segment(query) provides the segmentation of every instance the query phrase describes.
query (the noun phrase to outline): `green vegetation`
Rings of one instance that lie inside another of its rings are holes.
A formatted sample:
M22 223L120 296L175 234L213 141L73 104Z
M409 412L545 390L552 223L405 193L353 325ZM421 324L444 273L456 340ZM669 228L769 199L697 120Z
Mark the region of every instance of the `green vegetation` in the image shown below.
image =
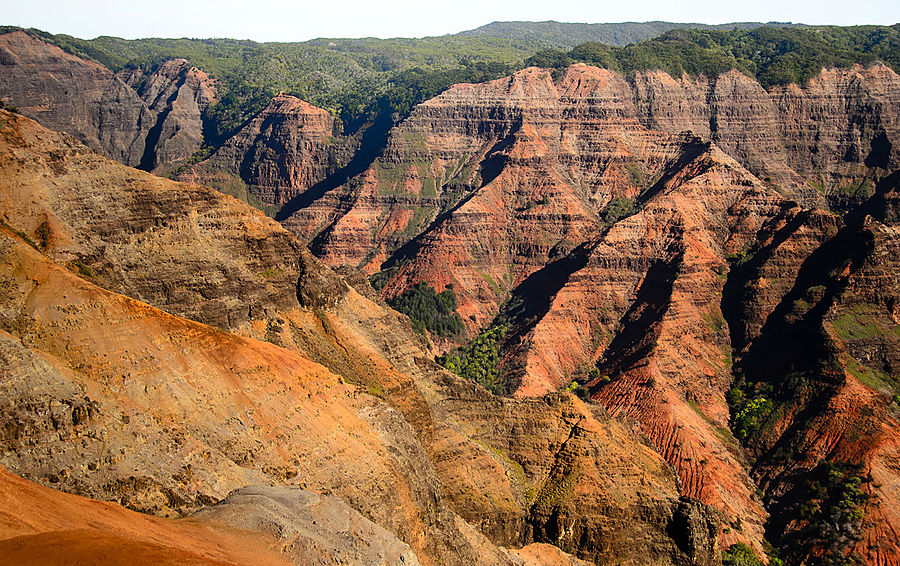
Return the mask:
M283 275L283 270L280 268L267 268L258 273L262 279L271 280L277 279Z
M731 545L728 549L723 550L722 559L723 566L765 566L765 564L755 553L751 547L743 543L738 543Z
M856 304L849 311L836 318L832 323L832 325L839 336L845 340L851 340L875 338L881 337L885 334L885 330L877 322L873 313L877 311L877 305Z
M557 21L535 22L507 21L509 22L493 22L475 29L462 32L459 36L478 37L501 37L538 45L542 48L555 47L569 48L588 41L621 46L653 38L673 29L687 28L704 29L752 29L764 25L759 23L736 23L713 25L690 23L679 23L655 21L650 22L597 23L593 24L555 22ZM793 24L772 23L778 27L800 27Z
M464 347L456 349L436 359L439 364L460 376L475 381L494 393L500 393L503 389L499 372L500 353L499 346L507 331L506 325L501 325L492 326L478 334L469 344Z
M729 263L732 267L737 267L742 265L748 261L753 256L745 250L741 250L739 251L728 255L726 258Z
M208 109L206 141L216 146L264 107L275 93L287 92L340 115L345 132L356 131L362 124L381 114L400 120L417 104L460 82L479 82L505 76L526 64L562 69L577 60L629 74L639 70L660 69L673 74L712 75L736 68L758 79L764 86L794 82L803 83L822 68L880 61L900 69L900 25L882 26L786 28L774 27L720 31L712 29L672 29L680 26L703 27L696 24L612 24L609 29L576 24L509 22L454 36L413 39L320 39L299 43L264 43L227 39L147 39L129 40L105 36L88 40L31 29L27 31L74 54L96 61L115 71L131 69L145 77L166 60L183 57L218 80L219 101ZM569 51L554 49L535 52L548 45L569 45L577 39L598 39L618 44L654 36L669 29L663 36L618 48L595 42L582 43ZM528 35L506 33L509 26L533 29ZM634 180L640 180L640 171L630 171ZM0 33L19 28L0 27ZM578 30L560 35L560 29Z
M80 277L88 279L95 277L95 273L91 267L77 260L71 260L68 265L70 270L75 271Z
M0 109L9 111L10 112L15 113L19 113L19 112L18 108L12 105L1 99L0 100Z
M842 364L849 373L866 385L889 396L900 393L900 376L890 374L891 369L882 365L876 359L866 359L852 356L854 343L875 344L889 351L897 347L898 332L900 328L889 318L879 315L880 305L862 302L847 306L841 314L831 321L832 328L839 337L848 343L850 355L841 356Z
M391 307L409 317L415 331L424 334L426 330L433 334L446 337L459 335L463 330L462 320L455 311L457 307L457 297L451 286L438 294L428 283L420 282L407 289L403 294L387 301Z
M476 267L476 271L480 276L496 295L502 295L502 289L496 282L487 272Z
M38 243L35 243L28 235L21 231L16 229L10 225L2 218L0 218L0 225L15 234L26 243L33 248L38 251L43 251Z
M772 398L772 387L768 384L758 384L753 387L749 386L741 380L737 380L725 396L730 410L731 418L730 428L735 437L743 442L756 437L766 421L775 408Z
M607 226L611 226L621 219L626 217L634 212L634 201L628 197L617 196L612 198L606 210L603 214L603 218L604 222Z
M587 378L588 382L592 382L596 381L600 385L605 385L612 382L612 378L608 375L602 374L598 367L594 366L589 370Z
M382 270L374 274L369 277L369 282L375 291L380 292L385 286L397 273L403 263L397 263L388 268Z
M724 442L732 445L736 443L733 434L729 429L718 424L709 417L699 406L693 399L687 399L688 405L703 419L712 427L718 437Z
M155 38L131 40L105 36L87 40L30 29L30 33L78 56L93 60L116 72L126 69L137 70L146 76L164 62L174 58L185 58L218 80L219 101L207 111L207 141L218 144L263 108L276 93L283 92L295 95L318 106L329 109L343 120L344 128L353 130L376 115L386 113L402 118L416 105L458 82L479 82L504 76L520 67L523 59L540 47L500 38L451 36L416 39L320 39L299 43L265 43L228 39L165 39ZM0 33L20 28L0 27Z
M735 69L757 79L764 87L791 83L804 84L824 67L846 67L855 64L870 64L878 59L896 70L900 69L900 23L892 26L822 27L808 28L781 28L767 27L749 30L714 31L710 30L680 29L670 31L657 38L623 47L617 47L591 42L579 45L568 52L556 49L543 50L527 60L525 64L553 68L560 70L575 62L583 62L631 75L636 71L663 70L676 77L684 74L713 76Z
M792 512L806 523L801 530L789 536L781 546L786 553L796 558L798 563L805 560L809 564L847 565L858 563L859 558L851 553L852 546L860 539L864 514L864 506L871 496L863 490L872 480L871 476L864 475L860 466L825 460L808 473L805 481L802 485Z
M534 506L539 507L543 507L550 506L564 502L572 495L580 477L580 470L577 463L558 466L552 469L549 477L544 485L543 485L534 502Z

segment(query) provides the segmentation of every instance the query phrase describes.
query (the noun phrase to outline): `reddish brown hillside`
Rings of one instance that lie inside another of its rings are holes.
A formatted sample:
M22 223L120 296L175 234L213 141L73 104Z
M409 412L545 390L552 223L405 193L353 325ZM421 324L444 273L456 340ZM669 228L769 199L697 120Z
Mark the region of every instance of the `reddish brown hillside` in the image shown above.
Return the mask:
M396 296L420 279L441 290L450 283L462 302L458 311L472 330L499 320L509 325L501 366L509 392L536 396L591 376L590 393L614 414L633 418L680 476L683 492L720 508L732 526L725 540L761 541L766 517L739 445L727 429L735 417L725 400L734 380L732 363L795 283L801 265L845 226L840 215L798 204L853 207L898 166L897 75L884 66L821 72L808 86L766 90L736 71L705 81L644 72L630 82L607 71L576 64L555 82L547 71L529 68L508 78L477 85L458 85L420 106L392 133L387 149L368 171L297 212L285 225L311 241L311 249L328 263L357 265L369 272L387 268L384 296ZM772 256L766 279L754 288L764 303L747 307L734 320L728 286L742 285L735 267L759 253ZM879 345L853 346L868 359L892 359L897 346L888 339ZM845 296L870 295L891 304L895 289L859 289ZM850 451L825 451L809 462L810 467L825 458L852 460ZM891 266L898 254L889 246L871 256ZM783 442L795 442L797 431L785 424ZM892 332L889 321L870 330L875 336ZM794 484L775 482L766 497ZM853 412L870 404L861 397L849 406ZM893 376L890 363L877 370ZM829 357L817 349L812 359Z
M99 502L49 489L30 482L0 468L0 564L81 564L98 563L149 565L155 564L190 565L260 564L279 565L291 563L268 548L266 539L261 536L218 528L187 520L176 521L155 518L128 510L116 504Z
M117 500L131 507L162 514L193 510L247 483L300 485L332 493L410 545L420 561L512 563L522 559L497 546L549 542L600 563L712 563L717 555L718 518L700 503L679 497L675 478L662 459L618 422L569 395L527 401L501 400L431 364L404 318L378 304L363 282L358 291L313 258L278 224L236 200L205 188L166 181L104 160L66 136L49 132L22 117L2 112L3 227L3 354L12 375L3 381L5 464L18 472L69 491ZM175 316L99 287L142 296L175 313L265 340L241 337ZM241 305L240 316L222 318L222 305ZM255 271L271 261L273 272ZM191 300L171 300L188 291Z
M335 170L348 152L348 140L335 136L335 119L326 111L290 95L281 94L272 99L269 105L233 136L208 159L180 174L179 178L208 185L245 198L256 199L264 205L280 207L307 191Z
M83 60L22 31L0 34L0 98L49 128L70 133L94 149L125 164L136 166L140 164L145 152L145 140L154 120L154 115L136 93L109 70L96 63Z

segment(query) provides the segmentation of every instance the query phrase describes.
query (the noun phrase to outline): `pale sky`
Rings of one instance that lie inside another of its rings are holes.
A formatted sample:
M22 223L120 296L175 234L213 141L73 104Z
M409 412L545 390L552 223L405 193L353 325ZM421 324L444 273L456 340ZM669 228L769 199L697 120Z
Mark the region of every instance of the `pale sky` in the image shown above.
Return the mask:
M453 33L500 20L585 22L590 23L656 20L713 24L740 21L789 21L797 23L850 25L861 24L891 24L900 22L900 0L698 0L694 1L640 0L402 0L390 1L364 0L319 0L315 2L268 0L0 0L0 24L30 27L87 38L110 35L128 38L147 37L226 37L264 41L302 41L318 37L418 37Z

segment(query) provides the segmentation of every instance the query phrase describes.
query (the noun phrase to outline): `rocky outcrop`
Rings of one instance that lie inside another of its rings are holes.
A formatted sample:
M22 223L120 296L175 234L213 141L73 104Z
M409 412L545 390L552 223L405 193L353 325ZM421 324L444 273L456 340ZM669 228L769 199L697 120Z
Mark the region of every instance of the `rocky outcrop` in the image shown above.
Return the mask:
M95 563L99 560L109 563L125 563L150 566L155 564L205 566L228 564L259 564L269 566L282 566L294 563L281 556L278 548L261 532L240 531L195 520L178 520L157 518L132 511L113 503L101 502L49 489L21 478L0 467L0 552L3 564L34 564Z
M183 59L168 60L147 76L140 69L133 69L119 77L97 63L80 58L23 31L0 35L0 98L14 106L22 113L51 129L71 134L90 147L122 163L161 174L169 172L174 165L188 158L200 149L204 140L202 114L216 98L215 82L204 72Z
M450 374L424 357L423 349L410 339L410 324L401 316L381 308L352 291L334 305L316 314L302 311L283 313L277 320L252 322L245 331L310 355L355 384L384 399L404 415L426 445L452 508L496 543L515 546L535 541L553 544L595 562L660 563L701 562L715 559L716 515L694 501L706 529L685 530L675 518L680 507L691 504L678 500L676 479L653 449L637 440L625 425L593 410L570 394L523 400L496 398L478 386ZM691 544L672 541L671 532L681 533Z
M547 72L528 68L509 78L478 85L458 85L416 108L411 117L393 131L387 149L369 170L346 185L327 193L284 223L320 255L331 264L359 264L370 271L424 231L442 214L465 202L472 193L505 172L525 184L518 194L505 195L502 208L540 214L540 209L530 207L559 192L558 185L567 183L594 216L602 212L613 197L635 192L658 177L658 166L619 133L619 147L605 142L614 130L633 132L635 122L656 132L691 132L703 141L712 141L770 186L806 205L825 205L825 195L871 190L871 183L900 165L897 85L900 77L883 65L823 71L805 87L794 85L767 90L736 70L711 79L673 78L662 72L638 73L631 82L607 71L576 64L555 84ZM522 163L511 148L517 144L533 161ZM486 272L502 288L502 273ZM523 149L529 136L536 136L537 145Z
M251 484L291 484L335 494L410 544L420 560L469 561L479 554L474 545L491 545L474 534L462 544L454 516L443 503L438 478L411 428L395 411L367 395L360 396L339 377L305 357L267 343L241 338L174 316L95 286L54 263L21 240L25 224L7 215L3 250L3 365L10 374L3 380L4 464L22 474L81 494L120 501L133 508L158 514L182 513L219 499L232 489ZM201 248L200 242L222 229L249 237L263 229L280 230L274 222L213 190L188 187L148 176L144 178L160 185L144 185L142 194L158 206L142 202L138 209L162 216L167 195L187 203L201 195L227 203L217 215L220 229L181 227L174 238L156 247L168 259L158 260L136 253L159 270L164 264L178 265L177 250ZM4 133L27 131L31 140L44 136L45 150L57 136L20 117L5 114ZM285 231L282 238L265 239L288 263L297 246ZM175 270L163 284L175 288L198 277L197 272ZM284 293L296 304L296 269L286 280ZM126 170L79 147L78 152L88 161ZM69 154L69 165L78 170L79 157ZM221 263L215 271L230 278L229 269ZM193 313L197 319L205 316L202 308ZM198 302L214 305L215 297Z
M885 66L824 71L804 88L794 85L769 92L736 70L713 79L673 78L661 72L638 73L631 83L609 71L576 64L555 84L546 70L526 69L510 77L478 85L458 85L416 108L411 117L394 129L383 155L365 172L340 187L317 196L283 222L330 265L356 265L371 273L385 266L397 266L400 272L384 291L390 297L422 278L440 289L450 282L462 293L461 315L475 328L490 320L506 294L537 268L599 235L612 211L621 213L626 201L647 190L694 145L710 140L773 188L802 203L825 205L826 194L836 198L871 190L871 184L898 165L897 75Z
M203 71L192 65L185 59L174 59L162 63L153 73L146 77L138 70L133 70L128 76L126 82L135 88L152 112L156 113L156 122L148 133L147 148L139 167L149 171L153 170L159 174L164 173L174 165L190 157L201 148L204 140L202 115L216 97L215 82Z
M22 31L0 34L0 98L16 107L21 112L51 129L69 133L92 148L120 162L134 166L140 165L146 149L146 139L155 122L156 116L133 90L110 71L99 64L79 58Z
M562 386L569 375L587 381L588 368L595 367L588 391L615 415L625 415L638 421L643 431L677 471L684 493L702 500L724 511L728 522L742 525L730 533L760 542L766 515L743 468L741 456L726 429L730 415L723 396L732 384L729 333L718 304L728 267L727 257L746 248L762 224L781 213L782 200L715 147L709 147L683 166L672 176L662 180L639 212L615 224L599 239L580 251L581 259L569 263L576 268L562 272L563 283L547 295L529 298L547 303L539 319L514 330L507 349L520 361L521 372L509 375L518 381L519 394L533 394L549 386Z
M192 170L197 180L224 170L229 180L278 204L302 203L285 224L328 263L387 271L383 297L395 296L418 281L455 289L470 332L499 320L508 326L501 367L513 399L499 399L433 366L403 319L388 311L358 277L345 279L324 268L278 226L234 201L195 186L164 183L117 168L65 140L6 117L4 183L9 235L105 288L147 301L156 307L284 348L284 355L319 363L344 382L356 412L375 411L379 419L362 418L393 451L385 466L424 468L420 474L398 473L396 485L356 488L322 483L426 557L485 555L500 563L516 558L496 546L547 542L596 562L708 563L717 557L716 543L749 542L761 553L765 531L803 559L822 550L789 542L808 527L796 517L805 474L824 461L849 462L878 480L865 483L871 499L851 547L870 564L892 563L899 551L883 538L897 531L896 426L898 292L893 274L897 248L898 76L882 65L823 71L807 85L766 90L736 71L706 80L643 72L628 80L607 71L576 64L555 82L549 72L532 68L484 85L458 85L420 106L394 130L384 151L366 171L342 184L323 181L328 172L325 115L282 95L217 154ZM12 342L40 350L56 328L42 322L37 290L20 295L27 308L7 317ZM38 428L92 417L97 408L73 391L63 390ZM406 489L408 520L358 499L373 489ZM81 374L107 375L70 348L50 351ZM135 488L152 506L185 488L148 484ZM552 391L579 380L599 407ZM744 411L738 393L758 400L759 415ZM837 203L851 210L845 218L819 207ZM434 538L418 536L420 525L433 525ZM24 272L50 269L36 260ZM749 455L728 430L733 425ZM286 481L263 469L270 482ZM753 416L752 432L740 423Z
M439 483L408 425L391 410L343 385L340 378L305 358L268 344L239 338L165 314L141 303L101 290L54 265L46 265L27 245L8 241L3 251L5 293L2 356L6 373L2 391L5 437L2 463L27 477L94 498L118 501L131 508L160 515L181 514L220 499L233 489L251 484L290 484L335 494L407 541L421 557L474 556L439 533L456 531L452 515L440 504Z
M613 203L636 197L670 166L700 142L691 136L670 136L651 131L624 115L624 102L618 94L627 90L627 83L614 73L586 67L573 69L560 87L553 83L548 72L531 68L510 77L481 85L460 85L424 104L393 132L385 153L368 172L298 212L284 223L301 236L311 237L323 222L327 227L312 239L312 249L331 264L358 264L367 271L375 271L387 258L398 270L384 292L392 296L422 278L440 289L451 282L461 298L460 315L473 327L491 320L507 292L548 261L566 254L579 243L597 237L604 228L601 216Z
M734 70L713 79L673 78L662 72L638 73L634 80L634 96L638 119L650 128L675 132L687 129L714 142L748 169L786 194L808 205L820 203L811 187L827 194L854 190L875 178L900 167L900 123L897 118L900 107L900 77L886 65L876 64L866 68L824 69L806 85L775 86L768 92L751 79Z
M183 316L227 329L248 319L263 317L267 311L296 306L300 259L307 251L284 231L261 214L249 213L244 205L233 198L196 185L176 184L155 176L120 166L94 153L67 136L26 125L24 119L5 114L3 125L0 205L7 220L40 243L41 249L61 265L74 266L93 282ZM204 233L203 245L187 245Z
M320 565L337 563L358 565L397 564L420 564L412 550L388 531L376 525L335 497L316 494L298 488L253 486L237 490L216 505L202 509L188 518L175 520L154 517L132 511L115 504L96 501L42 487L0 468L0 491L4 496L0 505L0 543L4 563L92 563L101 557L106 561L140 564L211 564Z
M335 118L326 111L290 95L281 94L272 99L269 105L233 136L207 160L182 173L179 178L202 183L233 194L238 186L265 205L280 207L322 181L344 161L348 148L344 139L335 136Z
M280 542L285 555L297 564L324 565L337 563L364 566L388 566L398 564L418 566L419 562L410 548L391 533L368 520L337 498L285 487L266 487L254 486L237 490L215 505L192 514L191 518L207 522L226 525L240 530L266 533Z
M826 553L835 557L851 552L869 564L888 564L897 560L900 550L893 541L899 518L895 515L896 480L888 470L897 467L897 395L899 378L900 326L896 311L899 291L895 275L900 250L896 222L889 212L896 197L896 173L882 183L874 197L842 221L813 214L795 216L762 232L754 253L731 274L723 303L730 305L727 316L736 336L736 367L741 393L749 399L763 399L771 409L756 411L757 423L745 440L756 461L751 472L765 492L773 515L773 533L783 541L801 541L790 545L790 559L801 560ZM871 499L858 509L860 520L845 519L840 535L828 532L811 539L800 536L807 525L796 517L796 509L808 500L807 476L824 460L857 466L856 475L864 480L860 487Z

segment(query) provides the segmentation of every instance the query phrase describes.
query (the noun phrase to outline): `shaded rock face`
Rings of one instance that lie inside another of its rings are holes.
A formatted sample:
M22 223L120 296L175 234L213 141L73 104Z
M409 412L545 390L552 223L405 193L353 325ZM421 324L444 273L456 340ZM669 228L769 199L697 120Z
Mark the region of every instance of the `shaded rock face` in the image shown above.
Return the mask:
M20 128L21 121L7 116L4 120L1 203L8 223L14 220L18 229L39 239L46 252L62 265L76 265L96 283L185 316L226 329L252 318L262 317L268 311L297 306L296 282L299 278L300 258L309 253L296 241L260 213L248 213L245 206L232 198L196 185L175 184L149 174L122 167L90 151L68 137L32 127ZM206 234L203 245L194 245L199 234ZM53 147L53 151L39 152L39 147Z
M326 111L290 95L281 94L272 99L268 106L233 136L207 160L181 174L180 178L209 185L230 193L235 193L235 184L245 186L245 190L264 204L279 207L302 194L335 170L349 148L343 146L346 141L334 138L335 119Z
M163 173L170 166L191 157L203 144L203 127L202 114L216 98L215 82L204 72L182 58L163 62L148 78L133 72L127 79L128 84L136 87L140 96L156 115L156 122L148 133L147 150L142 157L140 168Z
M454 518L441 499L439 482L411 428L392 410L367 396L359 397L336 376L306 358L269 344L241 338L161 313L141 303L102 290L53 265L43 264L30 248L16 242L3 250L5 296L3 322L3 364L4 464L35 480L97 498L118 501L136 510L165 515L194 510L220 498L233 488L259 483L293 484L337 495L408 542L420 556L448 563L468 563L481 553L474 545L493 546L476 536L474 543L460 543ZM23 282L14 273L31 274L43 297L36 311L23 304L23 294L10 286ZM43 337L34 341L25 335L31 331Z
M816 213L800 214L761 232L757 251L731 275L722 304L729 304L728 317L736 342L736 370L742 381L771 399L775 409L760 416L759 432L747 438L748 450L757 458L751 473L766 493L772 513L773 537L800 541L790 546L789 559L800 561L826 552L853 553L867 564L885 564L897 561L900 552L892 533L900 519L896 513L898 450L896 393L899 374L900 326L896 308L900 291L895 277L900 249L896 219L889 213L897 197L896 173L883 182L873 197L842 221ZM873 498L865 504L863 521L847 523L852 535L842 541L827 537L812 541L796 536L804 527L796 521L796 510L808 500L805 478L822 460L844 462L859 466L858 476L871 479L860 487ZM806 355L795 355L798 348Z
M191 156L201 147L203 140L202 113L215 98L215 82L203 72L182 59L166 61L147 77L137 70L117 76L99 64L79 58L26 33L18 31L0 35L0 98L17 107L19 111L52 129L68 133L104 155L127 165L164 174L175 164Z
M605 227L600 216L615 199L631 199L647 188L669 167L702 144L693 136L672 136L651 131L625 115L626 101L620 95L628 85L615 74L587 67L572 69L561 85L554 85L548 72L530 68L509 78L478 85L460 85L418 107L413 116L394 131L385 153L367 172L286 219L285 225L302 237L312 239L311 248L329 264L359 264L365 271L376 271L385 260L399 269L384 291L393 296L422 278L440 289L452 282L461 298L460 314L473 327L490 321L508 291L549 260L565 255L581 242L597 237Z
M538 268L597 236L605 228L609 208L622 211L623 199L643 194L704 141L711 141L774 189L804 204L825 206L825 199L865 193L873 182L898 165L899 76L885 66L824 71L805 87L791 86L766 92L758 83L735 71L710 80L674 79L663 73L640 73L630 82L608 71L576 64L555 84L546 70L526 69L510 77L478 85L458 85L418 107L409 119L394 129L383 155L364 173L319 197L283 222L330 265L356 265L370 273L386 266L399 266L399 274L384 289L388 297L423 279L442 289L449 282L462 291L460 314L474 328L492 319L505 294Z
M425 556L454 555L441 532L455 530L451 517L435 498L439 484L409 426L387 407L356 396L336 376L310 360L268 344L240 338L167 315L135 301L100 290L58 267L44 264L27 247L3 246L4 283L9 293L2 306L3 407L5 436L2 463L33 479L96 498L117 501L133 509L161 515L181 514L218 500L234 488L257 483L289 484L335 493L405 539ZM22 284L39 286L42 306L24 304ZM34 283L24 283L15 273L32 274ZM50 329L65 326L64 333Z
M120 162L134 166L140 165L145 151L146 138L155 121L155 114L130 87L101 65L78 58L21 31L0 35L0 98L15 106L24 114L53 129L70 133L92 148Z
M677 472L684 493L723 510L727 522L742 521L730 535L761 541L766 514L744 469L739 449L724 431L729 415L724 396L732 383L729 333L718 304L728 267L726 257L749 246L758 229L772 217L781 214L783 200L714 146L709 148L684 165L674 176L664 180L639 212L614 224L601 238L590 244L574 270L563 273L563 282L551 296L535 298L547 302L546 310L538 320L516 329L511 338L510 350L524 365L517 390L521 395L541 390L547 383L562 384L564 376L586 370L577 367L588 359L598 376L586 387L613 415L632 417Z
M552 542L575 554L605 563L710 564L719 555L715 544L677 517L681 502L676 481L663 460L619 422L598 415L572 395L527 401L501 400L431 364L405 318L363 296L312 257L283 228L237 201L204 188L158 179L102 159L67 136L51 133L22 117L3 112L0 196L3 208L0 323L2 464L20 474L68 491L118 502L159 516L195 511L248 484L298 486L336 497L407 544L422 564L529 564L535 555L574 564L572 557L531 545L517 553L496 545ZM104 216L63 212L83 199L81 184L92 186L96 207L119 206ZM221 316L230 299L268 306L245 316ZM148 283L153 270L161 290L196 289L191 301L180 302ZM236 523L271 516L271 504L235 518ZM255 279L254 266L271 261L280 271ZM172 315L123 295L140 293ZM717 524L716 514L698 505L705 522ZM223 332L200 323L215 323L245 336Z
M701 504L697 508L715 533L698 536L699 531L685 531L674 518L680 505L676 478L652 448L637 440L625 425L589 408L571 394L553 394L537 399L501 399L449 373L423 357L423 350L409 339L409 322L395 313L376 308L369 300L353 292L324 312L284 312L280 320L252 322L249 332L294 350L304 351L349 381L379 395L404 415L428 448L443 486L443 491L453 509L499 545L550 543L597 563L714 563L717 557L718 515ZM675 534L691 541L690 546L674 541Z

